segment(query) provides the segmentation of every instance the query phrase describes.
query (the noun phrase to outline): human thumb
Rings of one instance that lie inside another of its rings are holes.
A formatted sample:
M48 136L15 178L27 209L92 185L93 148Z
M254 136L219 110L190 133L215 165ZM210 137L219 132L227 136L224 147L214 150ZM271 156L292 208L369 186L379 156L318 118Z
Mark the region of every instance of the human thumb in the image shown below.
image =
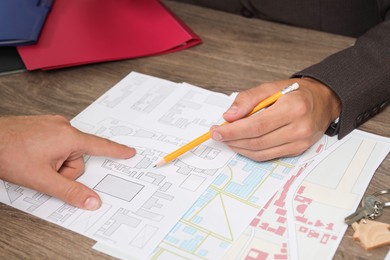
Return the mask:
M46 194L57 198L69 204L81 209L90 210L95 210L101 207L101 201L98 194L88 187L83 184L73 180L67 178L58 173L53 170L53 173L46 176L50 176L44 184L40 187L36 187L36 189Z
M239 93L230 107L223 115L224 119L228 122L232 122L242 118L252 111L253 108L256 104L256 100L252 89L244 91L243 91Z

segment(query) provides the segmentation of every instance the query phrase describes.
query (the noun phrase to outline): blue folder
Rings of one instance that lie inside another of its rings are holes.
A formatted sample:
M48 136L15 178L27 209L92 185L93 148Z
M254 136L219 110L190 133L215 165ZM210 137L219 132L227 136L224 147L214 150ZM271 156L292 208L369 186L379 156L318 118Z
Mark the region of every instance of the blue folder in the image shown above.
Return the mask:
M13 46L28 45L36 43L47 16L52 6L53 0L0 0L0 46Z

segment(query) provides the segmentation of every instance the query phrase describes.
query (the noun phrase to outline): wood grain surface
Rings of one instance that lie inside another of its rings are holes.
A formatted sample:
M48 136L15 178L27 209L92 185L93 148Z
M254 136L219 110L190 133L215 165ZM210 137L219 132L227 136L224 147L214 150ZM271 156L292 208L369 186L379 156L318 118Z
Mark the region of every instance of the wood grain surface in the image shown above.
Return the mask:
M24 72L0 76L0 116L40 114L61 114L71 119L129 73L135 71L178 82L186 82L215 91L226 93L243 90L265 82L288 78L291 74L317 62L329 55L345 48L354 43L355 39L243 17L176 2L164 1L171 10L176 14L204 40L202 44L186 50L165 55L81 66L51 71L40 71ZM95 241L0 203L0 258L5 259L112 259L108 256L90 249ZM334 258L339 259L383 259L389 249L389 246L367 252L357 242L352 240L353 228L348 228ZM365 124L360 129L389 137L390 133L390 107ZM389 188L390 182L390 156L388 156L376 172L368 188L367 193L372 193L380 189ZM386 209L379 221L390 223L390 209Z

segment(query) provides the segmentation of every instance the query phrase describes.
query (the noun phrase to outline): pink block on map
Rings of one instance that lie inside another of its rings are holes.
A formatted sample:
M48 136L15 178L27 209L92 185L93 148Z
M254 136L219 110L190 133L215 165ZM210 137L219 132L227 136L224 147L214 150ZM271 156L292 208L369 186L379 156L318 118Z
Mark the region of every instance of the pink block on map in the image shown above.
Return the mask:
M255 218L255 220L254 218L250 224L250 226L256 227L258 225L259 221L259 219Z
M288 259L287 256L288 255L275 254L274 257L274 259Z
M297 193L300 194L302 194L305 189L305 186L300 186Z
M287 210L281 208L277 208L276 213L277 214L283 216L285 216L287 211Z
M279 216L277 220L277 222L284 224L286 222L286 218L281 216Z
M300 226L298 230L303 233L306 233L308 230L308 228L301 226Z
M245 260L266 260L268 256L268 253L252 248L248 253L248 254L245 258Z
M288 188L287 189L284 187L282 192L276 200L275 199L274 205L278 206L279 207L284 207L285 205L285 201L286 195Z
M262 216L262 215L264 212L265 211L264 208L262 209L258 212L257 216Z
M316 221L314 226L317 227L321 227L325 225L319 220Z
M272 202L274 198L276 195L275 193L267 202L266 204L262 209L262 210L267 209Z
M310 230L308 234L309 239L310 238L315 237L313 238L318 238L320 234L317 232L313 230Z
M321 239L320 243L323 244L327 244L329 240L330 236L329 234L324 234Z
M274 205L278 207L284 208L285 204L285 200L284 202L285 197L281 198L275 201Z
M327 224L327 225L326 229L331 230L333 230L334 226L334 223L331 223Z
M297 219L295 220L302 223L306 223L307 222L307 218L306 218L299 216L294 217Z
M316 153L320 153L324 146L323 144L322 144L318 146L316 150Z
M312 201L313 200L306 197L298 195L296 195L294 199L296 201L308 204L311 204Z
M258 226L260 228L264 230L267 230L269 226L269 223L262 223L262 224Z
M306 210L308 205L306 204L301 204L297 206L296 209L296 210L299 212L297 213L304 214Z
M286 230L286 228L281 226L280 225L277 229L273 228L268 228L267 231L269 231L277 235L282 236L283 236Z

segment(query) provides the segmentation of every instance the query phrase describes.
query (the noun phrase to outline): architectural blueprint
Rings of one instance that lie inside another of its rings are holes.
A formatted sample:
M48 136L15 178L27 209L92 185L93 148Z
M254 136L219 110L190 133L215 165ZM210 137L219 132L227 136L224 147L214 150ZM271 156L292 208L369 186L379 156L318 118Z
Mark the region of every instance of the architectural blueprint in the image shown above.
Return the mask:
M390 149L390 139L355 130L341 141L334 137L325 136L301 156L262 163L257 163L237 155L233 159L159 245L156 249L152 259L243 259L250 260L273 259L312 259L321 255L321 259L332 259L339 243L347 227L343 218L355 210L373 174ZM129 255L98 243L93 248L124 259L129 259Z
M6 182L0 182L0 193L2 202L101 242L128 252L139 258L147 258L191 206L219 175L235 154L222 144L209 140L166 166L157 168L152 168L163 156L189 141L209 130L210 126L219 123L222 114L232 101L230 97L185 84L179 84L136 73L131 73L72 120L72 125L83 131L101 136L137 148L136 157L124 160L100 157L86 157L86 171L78 180L98 192L103 202L102 207L96 211L83 211L56 199L32 190Z

